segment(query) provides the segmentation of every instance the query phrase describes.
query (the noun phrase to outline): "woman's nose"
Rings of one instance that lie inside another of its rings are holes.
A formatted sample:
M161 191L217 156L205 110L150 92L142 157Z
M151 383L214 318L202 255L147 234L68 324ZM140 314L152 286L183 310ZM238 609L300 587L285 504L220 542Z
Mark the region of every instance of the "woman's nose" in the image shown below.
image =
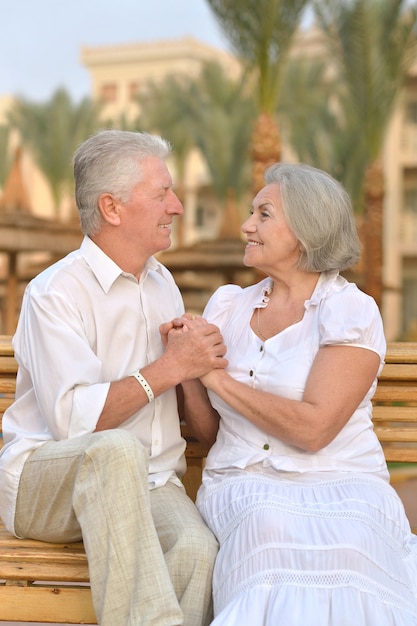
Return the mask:
M241 230L243 233L248 232L253 232L255 229L254 220L252 214L241 226Z

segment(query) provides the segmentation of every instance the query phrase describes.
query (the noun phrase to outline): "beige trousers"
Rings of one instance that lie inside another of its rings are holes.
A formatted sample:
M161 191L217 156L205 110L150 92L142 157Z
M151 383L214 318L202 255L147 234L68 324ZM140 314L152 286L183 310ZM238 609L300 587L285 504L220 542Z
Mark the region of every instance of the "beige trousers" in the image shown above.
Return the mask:
M183 489L171 483L152 491L148 487L148 454L136 438L124 430L116 429L56 442L48 442L33 452L25 464L19 486L15 523L16 531L20 536L54 542L76 541L83 538L88 560L93 603L100 626L205 626L211 622L211 586L212 572L218 544Z

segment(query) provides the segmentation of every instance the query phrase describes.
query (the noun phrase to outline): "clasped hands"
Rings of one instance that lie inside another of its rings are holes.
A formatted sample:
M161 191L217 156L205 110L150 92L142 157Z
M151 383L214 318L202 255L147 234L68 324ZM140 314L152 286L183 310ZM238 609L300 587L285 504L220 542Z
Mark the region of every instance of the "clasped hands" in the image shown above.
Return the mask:
M216 325L208 322L202 316L186 313L182 316L160 326L160 331L162 342L167 353L172 351L177 355L179 363L186 369L186 378L200 378L205 386L208 381L205 377L215 370L221 370L227 367L228 362L225 356L227 350L219 329Z

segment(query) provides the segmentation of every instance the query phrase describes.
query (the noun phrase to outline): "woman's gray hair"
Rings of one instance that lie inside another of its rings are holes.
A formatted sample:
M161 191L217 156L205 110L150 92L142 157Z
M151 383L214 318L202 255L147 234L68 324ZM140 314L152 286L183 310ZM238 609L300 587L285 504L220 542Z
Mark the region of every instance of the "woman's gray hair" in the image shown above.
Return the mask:
M159 136L143 132L133 132L117 130L102 130L89 138L80 145L74 155L75 198L79 213L82 232L86 235L92 235L98 232L102 225L102 217L98 207L99 196L104 193L109 193L122 202L127 201L133 188L141 179L140 161L148 157L155 157L165 160L172 150L170 144Z
M350 198L343 186L326 172L304 164L282 163L273 164L266 170L265 179L267 184L275 183L279 185L283 210L289 226L303 248L299 266L308 271L344 270L356 264L360 257L360 245Z

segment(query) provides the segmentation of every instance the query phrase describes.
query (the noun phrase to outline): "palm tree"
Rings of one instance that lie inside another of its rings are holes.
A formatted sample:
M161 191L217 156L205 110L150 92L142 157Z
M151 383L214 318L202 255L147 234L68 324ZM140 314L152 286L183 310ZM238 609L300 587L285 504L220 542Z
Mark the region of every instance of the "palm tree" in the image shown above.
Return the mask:
M357 145L357 150L362 151L366 167L362 179L366 229L365 260L365 289L381 306L383 289L382 279L383 255L382 237L383 225L384 178L381 157L386 131L408 70L416 52L415 28L417 21L416 7L405 0L314 0L315 13L319 24L325 33L333 61L345 86L344 112L349 111L349 130Z
M64 194L73 186L72 156L77 146L98 128L98 107L92 103L90 99L86 98L77 105L73 103L67 91L59 88L48 103L37 103L24 99L18 100L16 107L10 114L10 124L18 129L23 145L29 149L33 156L37 165L49 182L56 210L57 217L59 217L60 204Z
M285 130L285 141L295 152L299 160L325 170L343 183L350 195L355 212L361 214L363 206L363 197L362 174L365 168L364 152L358 145L358 139L352 131L351 112L345 86L337 73L329 71L330 63L328 56L312 58L301 56L289 60L284 72L282 94L277 111L282 126Z
M173 154L176 173L176 192L179 198L183 203L185 192L185 175L187 159L195 144L194 139L186 119L186 109L190 85L188 77L170 76L162 82L153 82L148 84L142 93L137 96L137 100L139 107L139 113L132 126L133 130L145 130L149 132L158 132L174 147ZM176 220L177 230L177 242L180 247L183 243L183 220Z
M135 124L136 128L159 132L173 144L180 195L187 156L192 148L198 147L210 172L212 188L219 205L229 210L224 213L223 226L236 209L234 203L239 201L250 185L250 164L248 146L250 138L250 129L256 114L254 99L243 78L234 80L229 77L218 63L208 62L202 65L200 75L196 77L172 77L162 83L149 85L145 93L138 98L140 112Z
M250 156L248 147L250 142L251 128L256 117L256 104L252 92L248 87L244 76L232 80L218 63L210 62L203 65L200 76L191 86L190 97L188 101L188 114L195 143L203 154L210 172L213 190L220 203L224 206L233 201L239 202L250 186Z
M258 97L258 116L254 125L251 144L251 154L253 162L252 180L253 192L256 193L263 185L263 174L268 165L281 159L281 145L279 129L275 114L281 91L282 74L294 34L300 22L307 0L239 0L207 0L225 35L238 55L253 74L253 88Z

